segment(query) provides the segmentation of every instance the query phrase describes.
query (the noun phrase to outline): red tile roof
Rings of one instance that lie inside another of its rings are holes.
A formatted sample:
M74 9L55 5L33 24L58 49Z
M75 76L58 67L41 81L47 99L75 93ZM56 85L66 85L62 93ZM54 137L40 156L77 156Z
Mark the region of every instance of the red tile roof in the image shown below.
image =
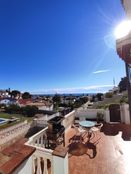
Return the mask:
M18 102L20 105L26 105L32 102L32 99L19 99Z
M35 149L35 148L25 145L24 144L26 140L24 139L21 140L16 142L10 146L6 148L0 152L0 172L4 173L5 174L10 174L23 162L30 156L34 153Z

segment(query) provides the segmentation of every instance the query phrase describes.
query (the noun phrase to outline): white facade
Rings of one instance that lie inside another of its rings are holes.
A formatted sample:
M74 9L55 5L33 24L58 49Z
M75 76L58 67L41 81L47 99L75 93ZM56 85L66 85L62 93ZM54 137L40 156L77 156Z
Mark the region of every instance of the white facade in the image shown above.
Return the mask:
M86 118L90 119L94 119L97 118L97 114L98 112L103 114L104 116L104 120L105 118L105 110L103 109L85 109L81 110L77 110L75 116L80 118L81 121L86 119Z
M121 121L126 124L130 124L130 120L129 109L129 105L127 104L122 104L120 108L121 112Z
M61 158L57 156L53 156L53 160L54 170L54 174L68 174L68 153L65 158Z
M130 19L131 19L131 0L123 0L123 4L126 14L127 18Z
M47 106L48 105L38 106L39 110L44 110L53 111L53 103L52 105L49 105Z
M12 104L16 104L16 102L9 99L2 99L0 102L0 104L11 105Z
M28 174L26 173L31 174L32 174L32 167L33 169L32 163L33 165L32 160L32 156L31 156L21 164L13 173L14 174Z
M110 113L109 109L103 110L105 109L84 109L82 110L77 110L75 114L76 115L74 116L79 118L78 122L81 121L85 120L86 118L91 119L96 119L97 117L97 113L101 113L105 116L103 118L106 123L110 123ZM127 104L122 104L121 106L120 104L120 109L121 123L130 124L129 108L129 105Z

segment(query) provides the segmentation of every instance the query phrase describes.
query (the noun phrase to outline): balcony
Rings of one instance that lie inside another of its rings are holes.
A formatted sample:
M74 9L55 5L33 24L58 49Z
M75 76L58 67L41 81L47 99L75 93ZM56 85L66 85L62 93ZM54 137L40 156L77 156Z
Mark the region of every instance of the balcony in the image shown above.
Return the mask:
M36 134L29 138L23 145L19 145L18 149L18 143L12 145L12 149L7 149L1 152L0 156L7 155L4 159L11 158L11 153L13 154L12 157L13 160L10 159L6 165L2 165L1 160L0 165L0 171L6 171L5 174L25 174L28 170L28 174L73 174L90 174L90 173L94 174L101 173L99 174L112 173L122 174L125 173L130 174L131 170L129 162L131 159L131 141L124 141L131 139L131 130L130 126L121 123L117 124L113 124L105 123L101 130L102 131L95 132L93 137L88 142L87 136L83 136L83 139L73 139L76 134L75 129L71 126L74 120L75 114L74 111L65 116L63 123L65 129L65 148L63 145L59 145L53 150L46 146L46 134L47 128L43 129ZM9 163L13 166L10 165L10 172L7 171ZM16 166L16 164L21 156L21 161L19 160L19 165ZM15 151L13 152L13 146ZM28 157L25 155L28 154ZM25 158L22 157L25 156Z

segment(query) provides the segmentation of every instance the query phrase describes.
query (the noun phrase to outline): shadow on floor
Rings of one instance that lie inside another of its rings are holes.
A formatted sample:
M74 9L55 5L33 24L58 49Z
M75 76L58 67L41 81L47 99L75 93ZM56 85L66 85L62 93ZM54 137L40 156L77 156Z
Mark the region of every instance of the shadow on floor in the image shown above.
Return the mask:
M86 142L85 144L81 142L74 142L68 145L69 151L68 149L69 157L74 156L80 156L85 155L85 154L89 156L90 159L96 158L95 157L97 153L96 146L94 143L90 142Z
M131 140L131 125L126 125L121 123L115 124L104 123L103 127L101 129L101 133L102 131L105 135L109 135L114 136L118 134L119 134L120 130L122 132L122 136L123 140L127 141Z

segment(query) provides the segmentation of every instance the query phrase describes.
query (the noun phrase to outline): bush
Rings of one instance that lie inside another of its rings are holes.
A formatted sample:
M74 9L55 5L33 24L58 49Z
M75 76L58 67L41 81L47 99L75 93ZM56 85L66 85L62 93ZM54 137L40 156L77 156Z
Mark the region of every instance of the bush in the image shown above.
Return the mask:
M99 112L97 112L97 121L100 122L98 121L103 121L104 115L103 113Z
M113 96L114 95L110 92L107 92L105 95L106 98L112 98Z
M17 105L13 104L7 107L5 107L5 112L12 114L16 114L20 113L20 107Z
M123 96L120 100L120 103L128 103L128 97L127 96Z
M22 107L21 110L22 114L28 116L29 117L33 117L37 112L38 114L38 108L35 106L24 106L26 107Z

